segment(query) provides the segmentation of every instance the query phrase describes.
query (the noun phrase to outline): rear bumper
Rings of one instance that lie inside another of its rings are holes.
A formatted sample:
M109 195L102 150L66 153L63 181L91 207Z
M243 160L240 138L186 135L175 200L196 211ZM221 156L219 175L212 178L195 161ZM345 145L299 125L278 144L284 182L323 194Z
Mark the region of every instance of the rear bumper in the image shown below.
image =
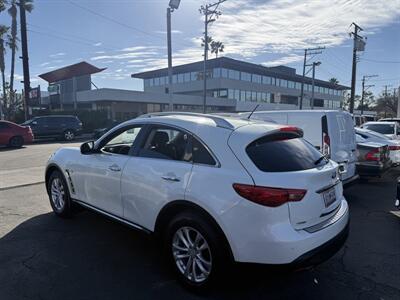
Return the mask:
M389 162L382 164L384 163L374 164L376 165L369 164L365 164L361 163L357 164L357 171L360 176L364 176L368 177L368 176L372 177L376 176L380 176L388 170L390 166L391 162L389 160Z
M359 179L360 176L357 174L353 176L342 181L343 187L347 187L346 188L352 185L357 183Z

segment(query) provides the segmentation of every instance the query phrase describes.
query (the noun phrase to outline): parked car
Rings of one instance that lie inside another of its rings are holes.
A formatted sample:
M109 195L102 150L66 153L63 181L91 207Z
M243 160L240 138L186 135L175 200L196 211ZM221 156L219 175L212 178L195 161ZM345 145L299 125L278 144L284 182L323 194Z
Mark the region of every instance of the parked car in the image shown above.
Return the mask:
M366 120L365 116L357 115L353 115L354 125L354 126L358 127L362 125L362 124L366 122Z
M302 138L302 131L296 127L208 115L183 113L161 113L137 118L123 123L104 135L99 140L85 143L79 148L68 147L57 150L49 159L45 175L47 189L51 205L55 214L64 218L72 213L72 204L77 203L140 230L155 234L162 242L167 255L180 280L192 288L205 288L226 272L225 266L231 261L291 266L296 268L319 263L335 253L343 244L347 236L349 216L348 205L344 197L337 164L327 159L309 143Z
M267 121L271 119L280 124L287 124L299 127L304 130L304 138L312 144L325 155L340 165L341 178L344 184L348 184L355 181L358 177L356 173L356 149L355 134L352 116L349 113L341 111L315 110L294 110L290 111L256 111L251 115L251 119ZM246 117L250 113L242 113L241 116Z
M398 122L388 122L379 121L375 122L368 122L362 125L361 128L369 129L370 130L383 134L391 139L399 139L400 133L400 126L396 123Z
M82 128L82 122L76 116L68 115L53 115L49 116L44 116L36 117L23 123L22 125L31 127L34 134L36 138L57 138L65 140L70 141L74 140L76 136L80 135Z
M395 122L399 125L397 126L400 126L400 118L383 118L379 119L379 122Z
M381 177L382 174L388 170L391 165L391 161L389 155L389 149L388 145L380 143L368 142L358 134L356 136L357 143L357 147L358 159L356 163L357 168L357 172L362 178L369 177Z
M387 144L389 147L390 154L390 158L394 166L395 165L399 165L400 163L400 141L391 139L384 135L374 131L362 128L357 128L355 129L356 135L358 135L364 139L368 142L374 142L378 143Z
M31 128L28 126L21 126L17 124L8 121L4 121L0 120L0 145L5 145L10 147L19 148L26 144L31 143L34 138Z

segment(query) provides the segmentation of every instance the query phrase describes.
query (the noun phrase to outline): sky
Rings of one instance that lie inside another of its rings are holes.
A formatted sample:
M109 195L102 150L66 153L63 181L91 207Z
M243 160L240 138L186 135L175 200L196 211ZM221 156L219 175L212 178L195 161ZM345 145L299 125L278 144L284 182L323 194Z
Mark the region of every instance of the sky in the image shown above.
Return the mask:
M286 65L297 69L299 75L302 71L304 49L321 46L325 47L321 54L315 56L309 61L320 61L321 65L316 70L316 77L325 80L336 77L342 85L351 86L352 42L349 34L352 30L351 23L355 22L364 29L360 34L368 39L365 51L360 53L357 68L357 94L361 89L361 79L363 75L379 75L367 82L374 86L369 89L376 94L382 93L385 84L390 92L400 86L400 0L332 0L328 1L308 0L227 0L218 7L222 15L210 25L210 35L225 44L225 56L267 66ZM107 67L107 70L93 76L92 81L100 88L143 89L142 81L129 77L133 73L167 66L166 31L166 10L169 0L34 0L34 11L27 15L31 86L40 85L42 90L47 90L47 83L37 75L77 62L86 61L98 67ZM213 1L191 0L181 0L181 5L172 15L173 65L202 60L201 38L204 30L203 16L198 12L201 5ZM22 79L22 63L18 58L16 69L16 80L18 84ZM0 14L0 23L10 25L10 18L6 11ZM10 59L8 50L6 61L7 76L9 76Z

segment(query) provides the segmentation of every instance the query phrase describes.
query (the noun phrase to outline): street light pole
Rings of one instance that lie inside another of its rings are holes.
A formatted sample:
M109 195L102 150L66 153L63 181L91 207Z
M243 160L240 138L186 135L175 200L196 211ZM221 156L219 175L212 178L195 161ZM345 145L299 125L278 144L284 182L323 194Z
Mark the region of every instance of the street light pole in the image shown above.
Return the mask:
M167 32L168 64L168 83L169 105L169 110L172 111L174 110L173 105L173 97L172 84L173 86L172 79L173 74L172 63L172 40L171 19L171 15L174 10L179 8L180 0L170 0L169 5L167 9Z

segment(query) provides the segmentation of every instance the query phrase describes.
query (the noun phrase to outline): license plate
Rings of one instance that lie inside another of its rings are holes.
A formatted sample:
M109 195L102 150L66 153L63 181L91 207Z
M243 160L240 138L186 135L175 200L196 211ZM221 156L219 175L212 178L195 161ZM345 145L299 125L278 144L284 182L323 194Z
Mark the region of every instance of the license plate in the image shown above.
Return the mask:
M327 191L323 193L324 203L325 201L325 206L328 207L333 203L336 201L336 195L335 188L332 188Z

